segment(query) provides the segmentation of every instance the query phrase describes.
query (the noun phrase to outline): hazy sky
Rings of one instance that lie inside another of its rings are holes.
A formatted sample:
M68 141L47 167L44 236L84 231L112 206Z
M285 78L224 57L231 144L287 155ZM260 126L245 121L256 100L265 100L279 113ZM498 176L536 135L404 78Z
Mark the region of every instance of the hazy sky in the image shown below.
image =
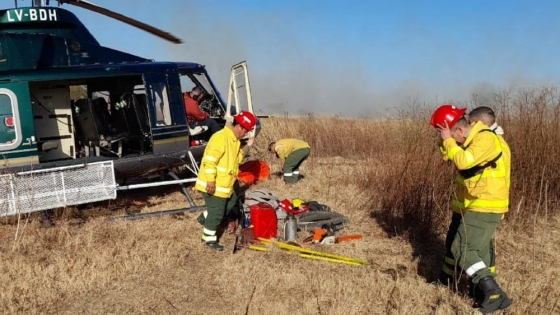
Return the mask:
M243 60L248 61L254 103L261 113L294 113L309 112L349 116L386 115L388 109L400 107L408 101L415 100L434 104L450 101L466 102L473 93L483 97L500 88L556 85L560 78L560 1L473 0L459 1L287 0L163 0L151 1L129 0L90 0L97 4L165 30L183 39L185 44L175 45L117 21L68 5L62 6L75 13L103 45L160 61L194 61L205 65L225 98L231 65Z

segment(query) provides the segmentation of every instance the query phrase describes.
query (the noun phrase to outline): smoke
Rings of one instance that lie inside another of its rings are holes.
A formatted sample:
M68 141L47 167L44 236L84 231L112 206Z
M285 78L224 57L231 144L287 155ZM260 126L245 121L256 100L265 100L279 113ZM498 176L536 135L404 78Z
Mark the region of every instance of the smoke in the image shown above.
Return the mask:
M303 41L298 34L287 31L286 24L294 22L292 17L276 12L239 17L239 19L251 20L252 29L243 23L237 24L223 20L214 19L195 4L185 5L181 12L188 12L187 17L182 13L175 17L177 25L182 25L171 31L186 41L183 45L170 46L166 52L171 60L180 61L194 61L205 65L213 80L226 99L231 66L243 60L248 63L253 100L257 113L266 114L334 114L344 116L377 116L386 114L387 110L395 106L392 95L398 94L394 91L376 91L372 81L362 69L365 61L354 57L352 51L340 51L334 48L338 43L333 39L329 40L330 49L334 51L334 57L325 58L322 51L317 51Z
M450 53L447 61L438 59L431 51L424 51L426 62L411 63L411 70L392 78L384 78L366 66L381 61L360 52L360 45L371 45L371 42L347 44L317 27L317 37L311 38L308 24L300 23L304 16L279 10L248 10L237 16L239 12L222 1L220 5L211 6L201 1L191 1L177 5L176 15L171 17L172 32L185 40L183 45L166 46L165 54L167 59L178 61L194 61L205 65L218 89L227 97L228 86L231 66L243 60L248 62L254 107L259 114L329 114L358 117L384 117L394 115L396 110L412 103L434 105L449 102L483 105L489 103L500 87L488 80L461 80L462 72L471 77L485 78L484 70L475 70L462 60L463 55ZM494 53L493 57L487 57L491 65L505 59L508 47L498 51L495 43L482 50ZM400 33L401 38L417 38L411 44L411 51L418 42L429 42L431 37L437 38L437 34L426 37L413 36ZM503 78L504 85L535 82L521 77ZM411 53L400 58L416 58L417 54ZM231 10L231 18L224 18L224 12ZM453 46L452 43L441 42L442 47ZM437 82L432 79L440 74ZM491 79L496 80L495 72ZM396 59L390 62L400 62Z

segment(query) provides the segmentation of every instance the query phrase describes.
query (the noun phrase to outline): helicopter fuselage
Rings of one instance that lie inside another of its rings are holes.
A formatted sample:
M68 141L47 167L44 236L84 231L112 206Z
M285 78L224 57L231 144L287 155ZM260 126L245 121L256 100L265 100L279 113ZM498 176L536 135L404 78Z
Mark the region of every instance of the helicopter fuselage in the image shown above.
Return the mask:
M202 88L205 96L198 104L221 126L225 126L232 113L233 104L226 105L203 65L190 62L156 62L132 54L101 46L74 14L60 7L35 7L0 10L0 162L0 212L0 216L37 211L116 198L117 186L128 187L129 180L146 179L162 175L176 167L199 163L210 133L197 131L187 120L184 101L185 93L196 87ZM181 41L165 32L89 3L90 2L65 1L118 19L176 43ZM228 104L233 90L236 111L240 110L235 69L243 68L249 108L252 112L246 62L233 66ZM259 123L250 137L256 136L261 128Z
M4 123L5 132L0 139L0 153L4 156L0 167L22 170L37 169L82 163L87 161L114 160L116 180L121 182L130 177L136 177L182 165L189 149L195 157L200 157L202 146L190 147L190 128L188 127L179 76L207 78L210 89L213 85L203 66L192 63L173 63L139 62L133 64L80 66L54 69L13 72L8 76L0 76L0 105L9 124ZM221 96L214 90L215 119L223 125L225 121L220 114L223 110ZM83 94L75 99L78 92Z

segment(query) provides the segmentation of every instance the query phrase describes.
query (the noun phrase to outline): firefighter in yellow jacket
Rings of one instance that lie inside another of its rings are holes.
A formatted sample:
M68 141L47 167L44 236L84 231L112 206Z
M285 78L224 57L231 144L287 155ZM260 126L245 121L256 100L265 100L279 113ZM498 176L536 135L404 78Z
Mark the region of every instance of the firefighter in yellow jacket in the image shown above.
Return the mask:
M453 202L453 210L452 219L449 226L445 242L446 251L442 271L440 275L440 282L445 283L449 283L454 281L456 275L460 275L463 270L456 270L457 265L452 252L452 244L460 224L462 218L462 214L464 199L464 185L457 189L456 199ZM480 121L495 133L500 141L504 161L507 165L511 165L511 152L509 146L503 137L504 131L496 122L496 117L494 111L490 108L483 105L472 110L468 115L469 124L473 124ZM491 273L496 274L495 253L493 243L491 240L489 250L490 258L488 267ZM471 284L469 292L472 298L479 299L480 295L479 287ZM510 171L507 167L506 182L509 188L510 182ZM444 160L448 160L447 154L442 147L443 156ZM461 182L462 178L458 177L458 182Z
M214 250L222 251L224 248L218 241L217 231L223 219L235 205L238 199L233 187L236 181L240 162L243 157L240 140L250 131L255 127L257 120L255 116L249 112L242 112L233 117L233 123L212 135L205 149L195 187L198 191L202 192L207 208L198 218L198 222L204 225L202 239L208 247Z
M504 152L501 139L491 130L480 121L469 124L464 116L466 109L460 109L450 105L442 105L433 113L430 124L440 132L447 157L459 171L459 176L457 180L457 196L452 205L453 210L461 214L461 220L453 239L451 250L454 260L460 268L464 270L475 285L479 286L483 294L479 311L484 314L509 307L512 302L498 285L495 280L495 274L490 269L491 259L490 248L492 238L504 214L508 211L509 203L509 183L510 161Z
M267 148L271 153L275 153L278 158L283 162L283 173L284 181L288 184L296 184L300 178L299 166L307 159L310 153L310 147L308 143L304 141L296 139L282 139L270 143Z

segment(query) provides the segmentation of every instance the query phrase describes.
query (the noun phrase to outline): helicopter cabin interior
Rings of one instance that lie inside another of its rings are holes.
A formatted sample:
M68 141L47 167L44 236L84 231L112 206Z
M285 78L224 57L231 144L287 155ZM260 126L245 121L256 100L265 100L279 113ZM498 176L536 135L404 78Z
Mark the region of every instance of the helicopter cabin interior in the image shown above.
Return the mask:
M35 129L35 138L39 153L39 163L45 162L96 156L119 157L130 154L142 154L151 152L150 127L149 117L144 86L141 76L129 76L127 77L100 78L51 82L33 82L29 85Z
M225 124L224 111L218 96L204 73L191 73L180 73L176 85L151 80L146 90L146 74L51 81L47 82L30 82L29 87L35 131L35 137L40 163L87 158L112 159L156 153L166 153L155 145L159 134L170 133L165 131L182 127L183 133L187 128L182 95L191 91L193 87L198 86L203 88L205 96L200 102L200 108L205 111L222 126ZM189 134L190 139L208 140L209 134L202 132L197 134L191 126ZM183 149L188 149L188 141ZM174 146L170 151L178 151Z

